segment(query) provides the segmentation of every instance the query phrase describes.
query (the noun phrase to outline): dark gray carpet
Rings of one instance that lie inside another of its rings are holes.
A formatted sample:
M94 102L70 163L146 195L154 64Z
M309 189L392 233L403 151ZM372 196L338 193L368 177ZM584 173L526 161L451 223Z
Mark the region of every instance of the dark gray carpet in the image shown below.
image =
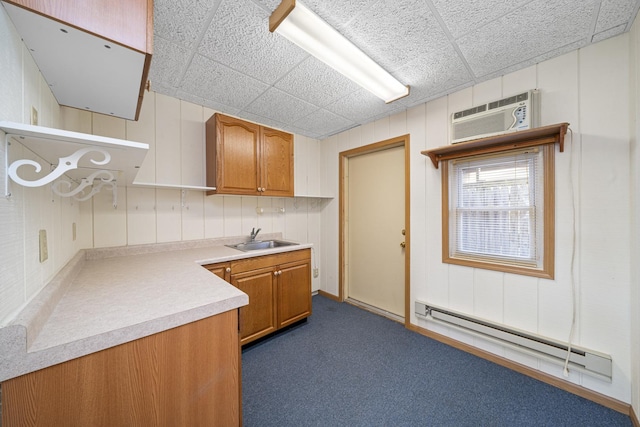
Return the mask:
M243 421L246 427L261 426L633 426L629 417L546 384L407 330L402 325L345 303L338 303L320 296L313 296L313 314L306 323L244 350L242 356Z

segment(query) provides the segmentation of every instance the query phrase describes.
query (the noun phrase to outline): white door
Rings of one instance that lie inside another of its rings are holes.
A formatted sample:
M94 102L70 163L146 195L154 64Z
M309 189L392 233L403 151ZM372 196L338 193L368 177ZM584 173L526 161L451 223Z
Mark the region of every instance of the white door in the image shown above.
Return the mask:
M405 264L404 249L401 245L404 241L403 231L405 227L405 160L404 146L400 146L348 158L348 164L346 192L347 198L346 208L347 254L347 297L399 316L404 317L405 287L404 268Z

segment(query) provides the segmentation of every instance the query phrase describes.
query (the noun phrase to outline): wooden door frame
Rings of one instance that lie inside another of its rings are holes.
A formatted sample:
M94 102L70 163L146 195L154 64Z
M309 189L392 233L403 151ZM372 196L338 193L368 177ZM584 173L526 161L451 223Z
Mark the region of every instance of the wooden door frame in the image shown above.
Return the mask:
M405 171L405 248L405 280L404 289L405 293L404 314L404 323L407 327L410 323L410 309L409 305L410 299L410 134L404 135L348 150L339 153L339 275L339 290L338 301L346 301L345 290L346 283L345 274L345 245L347 240L345 223L346 221L346 208L347 204L346 195L346 178L345 173L350 158L383 150L398 147L404 147Z

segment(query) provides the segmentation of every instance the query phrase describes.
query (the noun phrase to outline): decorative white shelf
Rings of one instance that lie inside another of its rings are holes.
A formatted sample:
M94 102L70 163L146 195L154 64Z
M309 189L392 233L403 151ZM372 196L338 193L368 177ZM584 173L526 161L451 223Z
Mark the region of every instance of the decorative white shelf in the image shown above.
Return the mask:
M215 190L217 187L197 186L185 185L171 184L151 183L147 183L134 181L131 186L138 187L148 187L155 188L174 189L187 190L202 191L206 191Z
M149 148L148 144L45 127L0 121L0 130L5 133L6 153L6 176L22 186L35 187L49 184L64 175L80 186L87 187L93 185L94 179L100 183L111 183L112 189L116 184L126 186L131 186ZM41 164L31 159L17 160L9 164L10 146L18 142L43 160L47 165ZM64 192L57 183L54 187L54 191L70 196L76 196L70 182ZM10 196L9 179L6 179L5 195Z

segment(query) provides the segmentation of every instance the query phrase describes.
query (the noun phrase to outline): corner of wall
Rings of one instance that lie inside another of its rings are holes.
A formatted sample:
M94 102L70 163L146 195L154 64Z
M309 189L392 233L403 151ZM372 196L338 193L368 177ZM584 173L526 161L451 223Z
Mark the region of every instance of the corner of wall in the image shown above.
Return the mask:
M640 163L640 149L639 145L640 131L640 121L637 116L640 109L640 56L637 51L640 47L640 20L636 19L630 31L630 91L632 95L630 101L631 143L630 147L631 175L631 207L632 211L631 232L631 286L630 304L631 320L631 360L640 361L640 355L640 223L638 219L640 212L640 198L638 194L640 187L640 173L637 167ZM631 372L631 403L635 415L640 414L640 362L632 363ZM638 422L636 417L636 426Z

